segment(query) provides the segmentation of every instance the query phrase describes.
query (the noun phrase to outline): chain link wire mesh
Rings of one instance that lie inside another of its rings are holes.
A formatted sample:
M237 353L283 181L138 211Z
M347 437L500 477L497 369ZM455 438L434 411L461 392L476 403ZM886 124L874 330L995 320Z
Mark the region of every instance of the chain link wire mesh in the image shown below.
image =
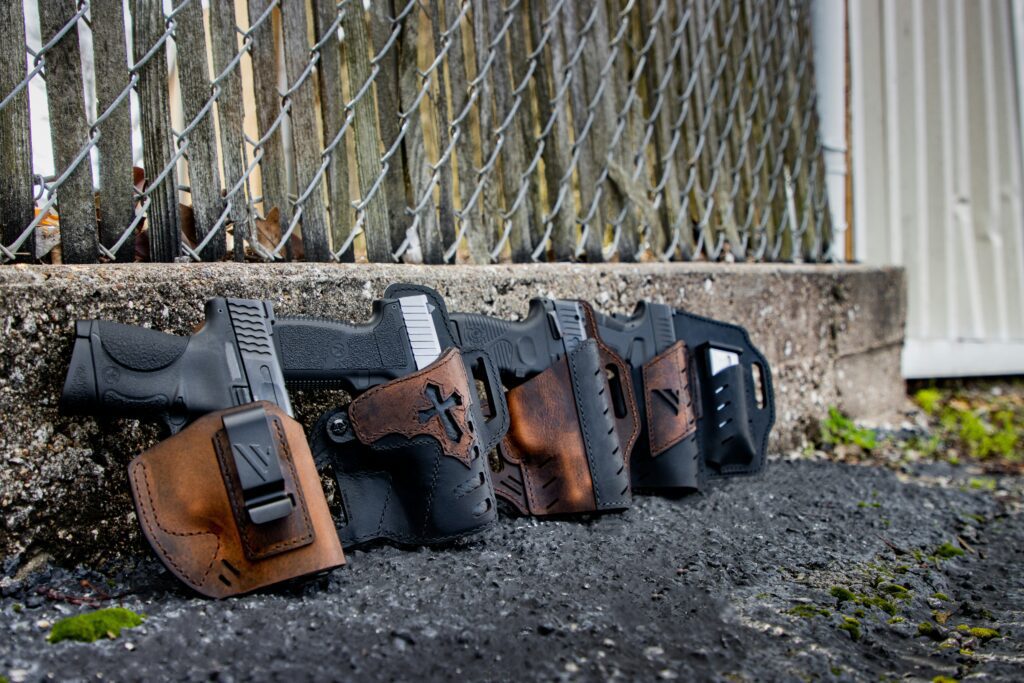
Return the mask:
M659 260L822 261L831 258L831 234L817 121L808 0L372 0L315 1L297 0L128 0L12 0L0 13L0 181L0 260L77 262L192 259L458 262ZM29 127L39 125L26 92L37 78L45 81L55 173L44 175L34 168ZM39 47L26 47L25 26L38 15Z

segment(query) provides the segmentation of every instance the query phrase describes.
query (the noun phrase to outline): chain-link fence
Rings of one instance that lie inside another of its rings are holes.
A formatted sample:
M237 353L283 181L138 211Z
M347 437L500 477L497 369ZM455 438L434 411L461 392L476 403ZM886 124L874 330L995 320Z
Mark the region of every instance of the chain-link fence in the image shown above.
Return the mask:
M550 260L828 260L834 239L829 221L817 123L808 0L372 0L183 0L8 0L0 12L0 259L75 262L195 259L475 262ZM40 145L51 145L53 168L42 168Z

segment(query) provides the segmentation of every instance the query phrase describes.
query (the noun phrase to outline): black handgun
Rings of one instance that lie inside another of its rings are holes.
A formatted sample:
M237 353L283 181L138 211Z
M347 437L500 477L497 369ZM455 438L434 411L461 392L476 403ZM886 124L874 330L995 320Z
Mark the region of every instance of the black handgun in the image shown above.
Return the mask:
M107 416L151 417L162 421L172 435L194 420L210 412L261 401L276 403L289 417L293 414L274 340L274 313L269 302L243 299L212 298L206 303L204 327L190 337L173 335L142 327L101 320L85 320L76 322L76 337L70 365L61 397L61 408L65 413Z
M632 458L632 482L635 487L654 489L699 489L707 478L760 472L765 463L768 438L775 416L770 370L764 355L752 345L745 328L674 309L667 305L641 301L631 316L596 314L600 337L630 364L643 428Z

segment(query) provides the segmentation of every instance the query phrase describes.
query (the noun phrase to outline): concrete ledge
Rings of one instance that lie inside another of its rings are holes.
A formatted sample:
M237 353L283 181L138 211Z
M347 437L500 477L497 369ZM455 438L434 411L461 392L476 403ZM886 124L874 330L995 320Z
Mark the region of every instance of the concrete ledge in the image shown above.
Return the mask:
M725 265L713 264L575 265L557 264L480 267L282 264L277 265L199 264L195 265L0 267L0 320L4 341L0 364L0 517L0 558L19 556L20 563L44 552L59 560L91 563L143 551L124 475L128 459L156 441L156 429L129 420L104 422L59 416L56 405L67 365L75 318L106 318L184 334L202 321L202 301L216 295L272 299L278 313L318 315L358 321L368 316L368 305L391 282L404 280L431 285L446 295L450 308L512 317L524 315L530 296L583 297L607 312L629 312L637 299L648 298L744 325L772 364L779 413L772 449L796 448L815 430L828 405L836 404L859 416L890 414L901 408L904 396L899 362L906 314L903 270L855 266ZM295 395L297 413L308 422L335 395Z

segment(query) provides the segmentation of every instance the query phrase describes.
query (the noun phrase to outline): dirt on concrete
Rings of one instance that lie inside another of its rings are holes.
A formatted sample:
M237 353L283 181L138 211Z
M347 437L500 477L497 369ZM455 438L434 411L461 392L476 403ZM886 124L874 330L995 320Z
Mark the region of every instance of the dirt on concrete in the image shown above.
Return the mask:
M385 545L349 554L349 566L304 585L218 602L192 596L151 558L99 572L42 565L14 574L17 563L10 560L0 585L0 675L12 680L312 680L543 679L574 680L932 680L938 676L1018 681L1024 668L1024 590L1019 570L1024 558L1024 532L1019 503L1022 479L1005 475L993 487L970 487L967 468L941 463L919 464L901 473L882 468L802 460L773 461L764 476L717 485L705 493L678 499L639 496L629 512L583 520L544 521L505 517L484 534L451 548L404 550ZM123 606L147 615L143 625L95 643L47 643L46 636L58 618L91 610L96 605Z

